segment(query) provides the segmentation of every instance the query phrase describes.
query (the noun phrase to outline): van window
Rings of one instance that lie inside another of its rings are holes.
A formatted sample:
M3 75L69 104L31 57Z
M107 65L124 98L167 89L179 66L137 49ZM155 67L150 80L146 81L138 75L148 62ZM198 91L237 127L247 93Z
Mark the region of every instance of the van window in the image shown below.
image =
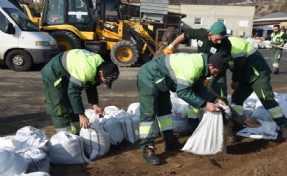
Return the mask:
M0 24L0 30L3 32L7 31L6 30L6 28L8 24L7 18L1 13L0 14L0 22L1 26Z
M21 29L21 30L26 31L39 31L39 30L35 24L21 11L18 9L8 8L4 8L5 12L12 18Z

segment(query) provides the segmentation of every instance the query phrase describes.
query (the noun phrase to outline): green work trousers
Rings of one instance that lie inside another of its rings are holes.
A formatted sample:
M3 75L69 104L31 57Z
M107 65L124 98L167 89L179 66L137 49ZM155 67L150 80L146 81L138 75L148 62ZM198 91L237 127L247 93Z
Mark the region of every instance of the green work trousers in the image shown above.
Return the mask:
M225 100L226 103L227 101L227 95L228 97L227 88L227 84L226 73L222 73L212 79L210 85L213 90L224 100Z
M73 127L78 128L79 119L78 115L74 114L68 97L66 89L62 87L64 82L55 87L47 82L43 81L45 91L46 101L46 106L47 114L51 115L53 124L56 129L68 128L72 128L71 130L73 131Z
M140 122L152 122L156 121L156 116L162 116L171 114L172 104L171 106L170 93L169 91L161 92L155 85L153 86L148 85L143 82L140 78L138 78L137 83L139 93L140 111ZM154 144L155 137L152 137L148 138L142 138L140 142L140 148L142 148L147 144ZM163 130L165 131L161 131L161 132L163 136L164 140L166 140L170 139L173 135L173 130Z
M270 82L270 76L261 77L259 76L256 80L250 83L242 81L239 81L238 84L238 88L234 90L233 94L232 95L232 102L236 104L237 105L243 105L243 103L252 93L254 91L258 97L265 108L266 110L279 106L277 101L274 99L274 95Z
M272 46L271 50L272 66L274 71L279 69L279 63L282 56L282 52L283 50L279 48L273 47Z

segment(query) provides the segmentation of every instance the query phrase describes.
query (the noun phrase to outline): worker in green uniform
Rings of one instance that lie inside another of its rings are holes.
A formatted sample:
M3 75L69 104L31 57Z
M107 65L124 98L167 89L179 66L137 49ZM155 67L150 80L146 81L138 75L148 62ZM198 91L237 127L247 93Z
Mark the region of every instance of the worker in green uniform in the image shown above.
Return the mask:
M172 124L172 116L171 111L172 107L170 97L170 91L175 91L179 97L194 107L199 108L203 108L207 111L213 111L217 109L214 103L219 103L226 106L225 102L215 97L207 91L207 89L204 85L204 79L208 76L215 76L226 71L230 56L224 52L220 52L209 56L206 54L198 54L178 53L159 57L147 63L141 67L137 75L137 84L139 93L140 111L140 146L143 150L142 157L149 163L155 165L159 164L160 162L159 158L155 155L155 145L154 147L155 134L154 127L158 124L165 142L165 150L172 150L177 151L182 147L175 136L173 135Z
M279 63L282 56L283 48L284 44L286 43L287 37L286 33L285 32L280 30L280 26L278 25L274 25L273 28L273 33L270 33L272 34L265 39L270 40L271 40L271 49L270 47L271 53L272 62L273 72L274 74L278 74L279 72Z
M225 37L227 30L225 25L221 22L215 22L208 30L203 28L197 29L192 29L178 36L168 47L163 50L164 54L169 54L173 53L173 48L181 42L188 39L195 39L197 42L197 52L200 53L214 54L220 51L223 51L230 55L231 49L231 45L229 40ZM223 98L227 102L226 98L228 94L227 91L226 73L222 73L211 80L210 85L215 92ZM197 117L200 111L194 107L189 110L189 116L196 116L193 118L188 118L188 123L189 131L192 132L195 130L199 123L199 119Z
M96 114L101 114L103 111L99 104L98 100L97 85L104 84L106 88L110 89L113 81L117 79L119 75L119 68L114 64L105 62L99 54L96 54L83 49L75 49L58 54L41 70L42 79L45 90L46 102L46 109L48 114L52 116L52 121L57 132L64 131L75 134L79 132L80 128L89 128L89 121L84 112L85 111L81 96L81 91L85 89L88 101L92 106Z
M283 137L287 138L287 120L284 115L282 110L279 106L278 102L274 98L274 94L270 82L270 78L271 70L266 62L264 58L256 48L250 43L244 39L236 37L229 37L232 47L231 53L233 58L229 63L230 65L229 67L232 72L232 79L231 88L235 90L232 95L232 103L242 106L244 101L250 96L253 91L254 91L260 100L264 107L268 110L271 115L273 119L281 129L282 135ZM243 109L236 109L239 113L243 111Z

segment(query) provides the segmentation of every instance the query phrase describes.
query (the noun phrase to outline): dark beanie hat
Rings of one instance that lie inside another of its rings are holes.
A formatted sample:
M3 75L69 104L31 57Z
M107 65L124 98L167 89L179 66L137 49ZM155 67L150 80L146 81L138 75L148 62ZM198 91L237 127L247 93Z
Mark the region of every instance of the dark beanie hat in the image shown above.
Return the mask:
M112 86L113 81L117 79L119 75L120 74L119 69L117 65L111 62L104 62L100 67L100 68L103 72L103 75L105 79L104 83L107 88L110 89Z
M209 56L209 61L207 62L213 65L213 67L214 67L220 70L221 73L225 72L228 67L228 63L231 58L231 56L226 53L227 52L221 51L219 52L218 52L214 54Z
M225 36L226 35L226 31L227 31L226 27L223 23L218 21L218 22L213 23L213 26L212 24L211 28L207 31L210 32L213 34L221 36Z

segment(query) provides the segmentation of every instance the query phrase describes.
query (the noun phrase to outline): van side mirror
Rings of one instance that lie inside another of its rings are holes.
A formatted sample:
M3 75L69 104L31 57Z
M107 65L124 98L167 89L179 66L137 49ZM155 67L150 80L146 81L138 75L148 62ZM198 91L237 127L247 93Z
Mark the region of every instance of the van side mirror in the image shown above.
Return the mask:
M6 27L6 31L5 32L9 34L15 34L15 28L12 23L8 23L8 25Z

